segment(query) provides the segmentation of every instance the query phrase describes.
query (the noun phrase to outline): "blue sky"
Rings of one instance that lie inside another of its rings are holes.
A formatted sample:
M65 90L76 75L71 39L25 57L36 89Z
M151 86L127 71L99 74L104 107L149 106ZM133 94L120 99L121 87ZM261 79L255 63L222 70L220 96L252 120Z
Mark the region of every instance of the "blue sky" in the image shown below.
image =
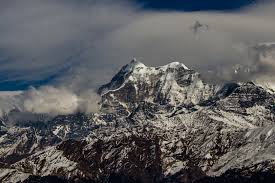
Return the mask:
M145 8L157 10L174 10L191 11L212 10L217 10L224 11L235 10L246 6L257 1L258 0L134 0L137 2L144 5Z

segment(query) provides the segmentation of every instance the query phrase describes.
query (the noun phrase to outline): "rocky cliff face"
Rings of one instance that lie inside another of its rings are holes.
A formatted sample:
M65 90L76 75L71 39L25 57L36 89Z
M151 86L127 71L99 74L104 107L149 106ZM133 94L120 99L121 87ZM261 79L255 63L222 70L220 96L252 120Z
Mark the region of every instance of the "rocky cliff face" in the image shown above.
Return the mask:
M0 182L185 182L221 182L250 181L261 180L267 182L274 178L275 170L275 124L274 111L275 97L273 93L254 83L227 83L223 86L219 86L205 83L198 73L177 62L160 67L148 67L135 60L120 70L108 84L102 86L98 92L102 97L101 104L101 112L96 114L75 114L55 117L39 121L19 123L12 126L6 126L4 119L0 124Z

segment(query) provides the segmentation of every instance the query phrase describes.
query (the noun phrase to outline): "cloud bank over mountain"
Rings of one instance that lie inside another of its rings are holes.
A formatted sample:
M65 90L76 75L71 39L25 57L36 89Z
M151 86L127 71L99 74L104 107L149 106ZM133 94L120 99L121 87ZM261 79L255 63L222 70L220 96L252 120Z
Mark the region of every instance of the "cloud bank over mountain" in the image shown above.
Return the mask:
M220 74L212 76L221 80L232 81L232 73L226 70L237 64L252 65L256 63L248 53L250 48L259 43L275 40L274 10L275 5L274 1L265 1L234 12L182 12L172 11L162 12L145 10L138 4L125 0L112 1L108 0L59 1L55 0L28 0L24 1L15 0L11 1L3 0L1 5L0 18L0 64L0 82L11 81L23 81L44 79L59 73L59 77L54 80L51 87L28 91L27 99L20 100L26 102L24 107L27 111L51 113L60 109L59 113L65 113L83 108L90 108L88 103L79 103L79 96L83 95L84 91L96 90L99 85L107 82L117 69L134 57L151 66L162 65L172 61L179 61L184 63L189 67L207 75L211 72ZM238 80L252 79L256 76L263 75L274 71L262 71L260 67L254 74ZM208 27L207 29L198 27L194 33L194 26L196 21ZM56 99L59 105L44 102ZM80 100L86 101L87 93ZM61 106L62 105L69 106L70 110ZM36 106L42 106L39 110ZM67 100L71 100L69 105ZM61 98L59 96L64 93Z
M25 113L44 114L49 114L50 116L71 114L76 112L89 113L94 113L98 112L98 103L100 99L98 95L94 91L90 90L84 91L81 93L76 94L64 87L57 88L50 86L44 86L38 89L32 88L24 92L16 92L6 93L0 95L0 116L2 117L4 116L13 110L18 110Z

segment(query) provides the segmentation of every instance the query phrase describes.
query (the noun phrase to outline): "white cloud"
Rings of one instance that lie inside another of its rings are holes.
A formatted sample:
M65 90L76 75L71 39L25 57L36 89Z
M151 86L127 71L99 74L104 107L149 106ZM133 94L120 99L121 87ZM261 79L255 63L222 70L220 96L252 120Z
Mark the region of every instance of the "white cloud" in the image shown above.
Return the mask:
M16 109L20 110L21 112L25 112L39 114L48 114L53 116L58 115L62 115L76 113L74 112L93 113L98 112L98 104L100 97L92 90L87 91L77 94L63 87L58 88L50 86L45 86L38 89L32 88L24 92L9 93L5 92L0 92L0 116L2 116L9 113L11 110Z
M70 92L63 88L59 89L58 89L46 86L48 87L44 87L39 90L33 89L31 89L25 93L25 97L23 103L24 110L35 113L44 113L56 115L57 114L68 114L76 112L78 108L78 97L74 94Z

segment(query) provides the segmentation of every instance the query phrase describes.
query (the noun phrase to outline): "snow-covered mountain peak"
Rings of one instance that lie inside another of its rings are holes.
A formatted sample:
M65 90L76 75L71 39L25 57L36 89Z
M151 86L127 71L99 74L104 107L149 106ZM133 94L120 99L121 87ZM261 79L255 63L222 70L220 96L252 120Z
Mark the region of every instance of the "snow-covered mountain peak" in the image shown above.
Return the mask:
M129 112L124 113L127 114L133 110L142 102L147 102L160 105L166 105L174 107L180 104L197 104L208 99L215 91L214 87L203 82L200 76L200 74L193 70L188 69L184 64L177 62L173 62L164 66L154 67L148 67L134 59L133 61L122 68L112 79L108 84L104 85L99 89L99 93L102 97L102 106L109 108L109 107L113 108L118 106L119 110L124 109Z
M98 91L101 95L111 90L116 90L128 81L135 81L133 82L142 81L148 81L148 78L163 75L167 75L168 73L173 74L175 75L176 73L189 71L190 72L194 72L196 71L192 71L187 67L183 64L179 62L173 62L163 66L155 67L151 67L147 66L141 62L134 58L130 63L122 67L122 69L112 78L111 82L107 84L102 86Z
M189 68L182 63L178 62L172 62L163 66L155 67L146 66L146 65L134 58L130 63L124 66L120 72L124 72L126 74L132 73L136 74L140 74L149 73L147 74L153 73L151 74L155 73L155 74L159 72L160 71L166 72L168 68L169 69L179 69L181 68L185 70L189 70Z
M181 67L185 69L185 70L189 70L189 68L182 63L178 62L174 62L170 63L161 67L164 69L171 68L181 68Z
M160 75L167 73L165 74L172 73L184 72L190 69L182 63L178 62L173 62L163 66L153 67L147 66L140 62L134 59L127 65L123 67L125 72L124 78L130 80L134 81L143 80L147 78L147 82L148 81L148 77Z
M136 69L146 68L146 67L143 63L139 61L135 58L134 58L130 63L125 66L124 66L122 70L126 72L130 72L135 70Z

